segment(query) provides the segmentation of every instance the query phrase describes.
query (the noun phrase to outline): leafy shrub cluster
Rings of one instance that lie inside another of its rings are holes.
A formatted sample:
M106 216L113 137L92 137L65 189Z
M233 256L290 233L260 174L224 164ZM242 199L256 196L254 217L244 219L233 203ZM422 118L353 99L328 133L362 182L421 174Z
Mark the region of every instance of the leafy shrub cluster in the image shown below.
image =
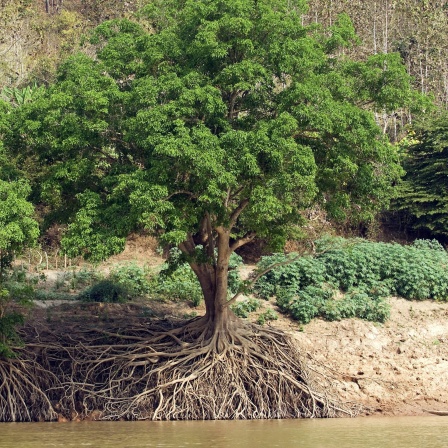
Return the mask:
M232 310L239 318L248 318L249 314L258 310L261 308L261 303L259 299L253 298L247 298L249 299L242 300L230 306ZM266 322L279 319L277 313L269 308L260 314L257 318L257 323L263 326Z
M256 284L257 295L264 298L276 296L278 305L282 310L301 322L306 323L316 316L331 320L337 320L350 317L358 317L366 320L383 322L389 317L389 307L386 300L387 296L396 295L409 299L420 300L427 299L448 300L448 254L437 241L417 240L413 245L407 246L391 243L375 243L363 240L346 240L339 238L319 240L316 244L318 255L314 257L304 256L289 264L277 267L263 276ZM286 258L282 253L261 259L260 268L284 262Z
M235 314L236 315L241 318L247 318L250 313L258 310L261 306L261 302L254 298L250 298L237 302L230 307Z
M267 310L259 315L257 319L257 323L261 325L263 325L267 322L278 319L278 315L275 311L271 309L267 309Z
M128 263L128 264L117 266L111 270L108 278L111 282L115 283L125 289L130 297L135 297L144 296L150 293L152 287L150 279L151 274L148 268L140 266L135 263Z
M119 284L107 279L106 280L102 280L88 288L82 292L78 295L78 299L87 302L119 303L127 301L130 298L125 288Z
M182 254L178 249L172 249L168 260L157 275L146 268L133 263L117 266L113 268L107 278L93 284L78 295L78 299L85 301L104 302L121 302L135 298L149 296L167 300L190 301L194 306L198 306L203 297L199 281ZM230 261L229 270L229 291L234 294L240 286L240 278L237 267L243 263L240 256L233 254Z
M96 282L87 288L78 295L79 300L90 302L102 302L111 303L124 302L131 299L147 295L151 290L150 272L145 268L133 263L115 266L111 271L106 279L101 279L96 278Z

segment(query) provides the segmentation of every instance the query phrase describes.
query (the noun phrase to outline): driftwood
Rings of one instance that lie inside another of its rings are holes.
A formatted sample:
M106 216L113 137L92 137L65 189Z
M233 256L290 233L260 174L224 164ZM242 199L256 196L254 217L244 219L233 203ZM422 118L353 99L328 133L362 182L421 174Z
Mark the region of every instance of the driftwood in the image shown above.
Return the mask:
M432 414L442 416L448 416L448 410L444 411L431 410L427 410L425 409L424 411L429 413Z

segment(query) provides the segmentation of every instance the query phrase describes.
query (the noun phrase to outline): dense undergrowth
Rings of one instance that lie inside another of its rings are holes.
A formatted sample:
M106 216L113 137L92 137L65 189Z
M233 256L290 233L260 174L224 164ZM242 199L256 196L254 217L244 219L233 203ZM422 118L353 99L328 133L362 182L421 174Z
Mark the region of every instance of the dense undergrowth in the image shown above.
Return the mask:
M299 257L294 262L276 267L261 277L256 284L256 293L261 298L275 297L277 304L282 311L298 321L305 323L316 317L332 320L355 317L373 321L384 322L389 316L390 311L387 298L394 295L413 300L430 299L448 301L448 254L437 241L419 240L408 246L392 243L377 243L359 239L348 240L337 238L316 241L316 255ZM282 253L263 258L259 264L260 270L272 265L284 263L287 258Z

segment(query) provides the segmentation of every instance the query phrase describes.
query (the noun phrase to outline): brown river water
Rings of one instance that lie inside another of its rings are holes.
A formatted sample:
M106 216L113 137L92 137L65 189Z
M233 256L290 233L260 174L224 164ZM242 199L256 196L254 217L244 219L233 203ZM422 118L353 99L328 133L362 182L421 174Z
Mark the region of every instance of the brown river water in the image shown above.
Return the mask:
M165 448L197 447L218 448L271 448L275 447L290 448L439 448L448 448L448 417L377 417L346 419L312 420L219 421L189 422L90 422L56 423L0 423L0 448L98 447L103 448L117 447L126 448L160 447Z

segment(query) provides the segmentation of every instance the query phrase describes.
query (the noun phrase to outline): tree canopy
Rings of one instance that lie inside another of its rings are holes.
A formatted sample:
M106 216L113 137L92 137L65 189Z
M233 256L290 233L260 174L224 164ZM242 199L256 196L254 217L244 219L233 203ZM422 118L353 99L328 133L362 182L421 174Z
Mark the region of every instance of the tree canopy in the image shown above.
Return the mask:
M26 247L35 243L39 235L39 228L38 224L34 218L35 213L33 204L27 200L31 192L31 188L29 184L23 177L23 173L21 173L11 155L5 148L1 139L8 128L9 115L11 110L9 105L0 100L0 288L5 269L9 267L15 253L21 251Z
M159 232L165 241L179 246L189 259L203 286L215 283L216 270L225 272L230 253L258 236L268 239L279 248L302 220L300 211L317 199L334 218L369 221L379 209L387 205L393 183L401 174L396 152L376 123L373 113L411 105L414 96L406 70L397 54L376 54L360 62L344 56L344 49L356 44L356 35L348 17L342 14L329 29L301 24L306 5L304 1L184 1L153 2L142 11L146 27L125 19L105 22L96 29L90 44L95 51L95 58L79 53L60 65L56 82L14 111L11 130L5 141L26 166L40 167L28 173L35 187L35 195L52 209L47 219L69 222L68 231L62 243L70 254L80 253L93 260L100 260L122 249L126 235L137 226ZM213 266L205 276L204 265Z

